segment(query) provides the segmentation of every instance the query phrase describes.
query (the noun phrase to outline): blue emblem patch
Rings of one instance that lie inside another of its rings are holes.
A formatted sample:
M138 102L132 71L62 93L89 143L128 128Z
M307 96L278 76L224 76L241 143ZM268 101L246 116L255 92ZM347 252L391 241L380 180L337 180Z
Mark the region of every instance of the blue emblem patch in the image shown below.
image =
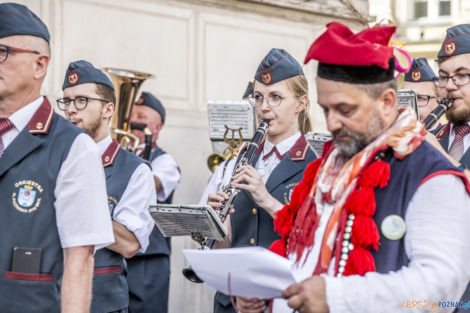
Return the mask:
M19 190L18 194L17 199L18 204L22 207L27 208L32 206L36 197L36 191L21 187Z
M42 187L37 182L30 180L22 180L14 184L16 191L12 193L12 205L19 211L23 213L30 213L36 211L41 203L41 198L40 196L43 191Z

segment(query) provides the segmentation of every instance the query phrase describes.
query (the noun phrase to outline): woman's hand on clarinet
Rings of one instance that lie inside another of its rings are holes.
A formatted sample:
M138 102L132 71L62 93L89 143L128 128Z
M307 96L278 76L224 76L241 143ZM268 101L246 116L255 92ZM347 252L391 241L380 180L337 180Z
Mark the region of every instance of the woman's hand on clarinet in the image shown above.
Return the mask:
M228 199L228 195L224 192L222 191L218 191L218 192L214 194L215 193L208 194L208 198L207 205L211 206L214 209L220 209L224 201ZM235 212L236 211L232 208L231 208L228 213L231 214Z
M236 304L238 312L243 313L263 313L266 308L266 301L262 299L257 298L243 297L236 297Z
M283 205L270 194L266 188L261 175L251 166L247 165L245 166L241 166L237 171L236 175L234 175L231 183L234 187L239 189L246 190L250 193L257 205L261 207L265 210L272 216L278 210L282 209Z

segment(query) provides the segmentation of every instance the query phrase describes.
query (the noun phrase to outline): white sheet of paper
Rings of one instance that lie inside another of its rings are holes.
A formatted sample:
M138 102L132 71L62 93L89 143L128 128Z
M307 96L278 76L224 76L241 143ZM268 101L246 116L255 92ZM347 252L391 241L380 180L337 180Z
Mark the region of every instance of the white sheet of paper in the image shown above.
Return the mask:
M239 296L256 297L266 299L276 298L281 297L281 292L296 281L293 271L293 262L274 253L262 247L246 247L242 248L221 249L207 250L183 250L185 257L197 275L209 285L221 292L235 296ZM229 276L230 278L230 290L229 289Z

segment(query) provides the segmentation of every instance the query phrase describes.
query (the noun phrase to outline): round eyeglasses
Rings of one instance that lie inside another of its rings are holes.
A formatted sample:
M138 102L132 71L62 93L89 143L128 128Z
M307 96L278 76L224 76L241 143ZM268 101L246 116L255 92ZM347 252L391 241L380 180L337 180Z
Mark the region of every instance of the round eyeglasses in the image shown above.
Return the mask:
M86 108L90 100L94 100L98 101L109 102L108 100L103 99L80 96L73 99L71 98L65 98L57 99L57 104L60 110L64 111L68 110L69 106L73 101L74 107L78 110L82 110Z

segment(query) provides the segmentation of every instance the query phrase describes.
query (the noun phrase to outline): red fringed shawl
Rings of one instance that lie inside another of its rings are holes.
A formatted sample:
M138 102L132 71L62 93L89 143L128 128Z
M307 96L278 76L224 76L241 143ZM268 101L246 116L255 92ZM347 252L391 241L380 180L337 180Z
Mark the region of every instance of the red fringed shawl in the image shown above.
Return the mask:
M340 253L347 220L347 216L354 215L351 233L351 242L354 248L349 253L343 275L364 274L371 271L375 271L375 262L371 253L371 249L377 250L379 246L379 233L373 217L375 213L376 207L374 188L384 188L388 183L390 176L390 168L389 164L376 158L371 158L364 167L359 176L355 189L347 199L341 219L341 223L335 246L335 254L336 258L335 273L337 273ZM274 222L274 227L279 233L282 238L271 245L270 250L283 256L296 252L298 262L306 248L310 250L314 243L314 237L320 217L316 211L311 191L316 175L323 162L328 156L328 152L323 157L309 164L304 173L304 177L294 188L290 203L284 206L276 215ZM292 233L291 229L300 229ZM325 151L331 150L326 147ZM302 227L293 227L298 225Z

